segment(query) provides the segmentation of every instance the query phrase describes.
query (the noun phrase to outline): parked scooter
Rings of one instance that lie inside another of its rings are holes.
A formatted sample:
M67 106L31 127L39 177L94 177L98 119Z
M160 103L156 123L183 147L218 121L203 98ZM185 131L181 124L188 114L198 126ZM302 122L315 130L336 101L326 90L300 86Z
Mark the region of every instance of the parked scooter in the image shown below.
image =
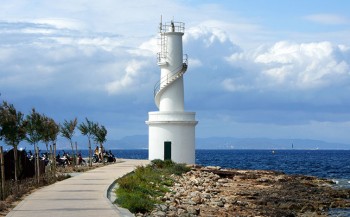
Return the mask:
M43 161L44 161L46 167L50 162L50 161L48 157L48 154L47 153L43 153L41 157L39 159Z
M110 149L109 151L104 153L104 157L103 159L105 163L110 162L116 162L116 158L115 157L111 151Z
M62 158L59 153L58 155L57 153L56 160L56 164L59 166L63 166L63 167L70 164L69 163L69 162L66 156L64 154Z
M95 153L92 157L92 163L97 163L101 160L99 160L99 156L96 154Z

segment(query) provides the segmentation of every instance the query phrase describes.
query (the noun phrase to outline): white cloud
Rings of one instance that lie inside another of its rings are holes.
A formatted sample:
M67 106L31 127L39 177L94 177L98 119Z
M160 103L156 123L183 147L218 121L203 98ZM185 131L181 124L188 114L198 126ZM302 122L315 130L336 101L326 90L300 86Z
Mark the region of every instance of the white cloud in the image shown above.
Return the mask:
M189 58L188 61L190 67L193 68L201 67L203 64L201 61L201 60L193 58Z
M313 14L304 17L305 19L313 22L322 24L327 25L336 25L349 24L350 22L348 19L342 16L335 14Z
M249 71L255 70L255 77L245 77L251 80L243 82L250 82L254 80L253 85L257 88L262 88L281 87L289 89L303 89L322 88L336 85L345 81L350 82L350 60L344 56L348 55L348 50L343 46L334 45L329 42L307 43L295 43L284 41L276 43L270 47L266 47L254 53L236 53L231 55L228 60L233 66L237 67L250 65ZM231 91L235 89L230 88L226 89Z
M124 93L129 92L127 93L134 92L137 88L140 82L141 82L144 77L144 75L142 75L143 69L146 68L147 62L138 60L130 60L126 65L125 72L122 73L121 77L121 78L117 77L114 81L107 83L105 87L109 94L117 94Z
M252 88L243 84L236 84L239 83L234 80L235 79L228 78L226 79L224 79L222 83L224 88L227 90L231 91L232 92L239 92L246 91L251 89Z
M32 19L24 20L24 22L31 22L37 24L46 24L54 27L58 29L64 29L79 30L83 30L86 28L85 24L80 21L75 19L61 18L41 18L39 19Z

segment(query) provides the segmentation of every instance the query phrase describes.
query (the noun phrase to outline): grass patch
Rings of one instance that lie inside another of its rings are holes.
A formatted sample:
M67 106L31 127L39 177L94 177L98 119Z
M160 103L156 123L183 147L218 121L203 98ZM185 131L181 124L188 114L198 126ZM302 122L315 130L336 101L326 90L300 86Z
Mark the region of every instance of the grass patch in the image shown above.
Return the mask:
M131 212L136 213L143 213L151 211L154 207L154 203L155 204L163 203L158 199L165 195L165 193L169 191L167 187L173 185L174 181L170 176L171 174L180 175L191 170L184 164L177 164L172 161L168 160L164 161L160 160L153 160L150 164L145 167L138 167L131 173L117 180L118 187L115 191L117 198L115 202L120 206L130 210Z

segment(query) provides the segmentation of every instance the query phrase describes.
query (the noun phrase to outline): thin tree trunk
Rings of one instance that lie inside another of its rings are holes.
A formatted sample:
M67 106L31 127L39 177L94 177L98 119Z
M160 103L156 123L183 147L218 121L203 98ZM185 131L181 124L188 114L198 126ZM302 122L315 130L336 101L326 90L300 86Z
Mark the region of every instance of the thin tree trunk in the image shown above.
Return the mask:
M37 184L40 184L40 166L39 162L40 164L39 157L39 150L37 146L36 147L36 153L35 151L36 155L36 157L35 161L36 159L37 169Z
M47 154L49 153L48 146L48 142L44 143L46 144L46 148Z
M54 167L53 169L54 173L53 171L55 178L56 176L56 143L53 143L53 159L54 157L53 163Z
M3 148L4 147L0 146L0 153L1 169L1 191L2 189L1 199L4 200L5 198L5 174L4 161Z
M72 156L73 166L77 165L75 163L75 159L74 148L72 140L71 142L70 140L72 152Z
M12 146L14 147L14 160L15 166L14 170L15 176L15 188L17 192L19 191L18 182L18 160L17 149L17 145Z
M17 145L12 146L15 148L13 148L14 152L14 161L15 165L14 169L15 177L15 182L17 185L18 177L18 162L17 149Z
M89 142L88 146L89 144L89 166L92 167L92 156L91 143L90 138L88 142Z
M75 154L76 158L75 161L77 166L78 163L79 165L78 158L78 153L77 142L75 142L75 150L76 156Z
M101 151L101 156L103 164L105 164L104 157L104 148L102 143L100 143Z
M38 173L37 168L37 160L36 149L36 145L34 142L34 157L33 158L34 162L35 176L35 180L37 180Z
M54 175L53 170L54 162L53 149L51 144L50 147L50 155L49 159L50 167L50 174L51 172L50 176L53 178Z

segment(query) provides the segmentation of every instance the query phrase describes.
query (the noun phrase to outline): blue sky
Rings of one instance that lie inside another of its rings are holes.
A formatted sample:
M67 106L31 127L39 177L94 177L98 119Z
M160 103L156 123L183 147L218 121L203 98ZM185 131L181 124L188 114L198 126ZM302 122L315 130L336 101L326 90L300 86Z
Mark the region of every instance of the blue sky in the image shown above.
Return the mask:
M159 80L160 72L156 62L157 44L157 29L161 14L166 22L172 19L187 23L184 39L184 52L189 55L189 68L185 76L185 110L197 112L197 137L217 136L319 139L330 142L350 143L350 41L350 18L348 14L350 2L338 0L328 1L279 1L275 0L257 1L169 1L165 0L139 1L102 0L98 1L46 1L2 0L0 11L0 98L14 104L16 108L27 114L32 107L60 122L78 117L81 122L86 117L107 127L109 140L132 135L145 135L149 131L144 121L148 119L148 112L157 110L153 98L153 85Z

